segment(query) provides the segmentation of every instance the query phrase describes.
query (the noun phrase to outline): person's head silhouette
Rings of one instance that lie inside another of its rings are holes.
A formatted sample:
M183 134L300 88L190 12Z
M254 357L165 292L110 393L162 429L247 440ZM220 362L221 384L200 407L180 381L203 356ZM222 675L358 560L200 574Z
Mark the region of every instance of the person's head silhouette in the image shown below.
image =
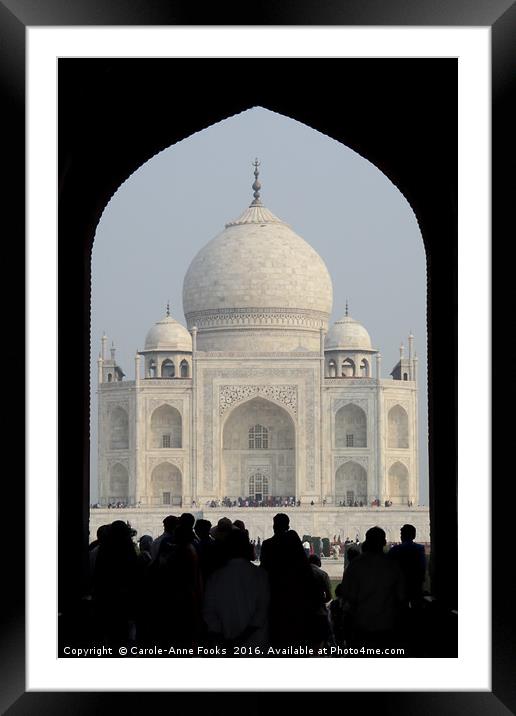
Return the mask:
M176 527L178 523L179 519L178 517L173 515L168 515L170 516L165 517L163 521L164 532L169 534L173 534Z
M195 524L195 531L198 537L204 540L208 539L210 534L210 530L212 526L211 521L203 519L198 519Z
M273 521L273 530L275 534L281 534L286 533L289 529L289 516L283 513L279 513L274 516Z
M195 521L195 518L193 514L189 513L182 513L180 517L179 518L179 523L189 529L193 529Z
M241 529L237 527L233 527L231 531L228 534L226 544L228 559L242 558L249 559L249 541L245 532Z
M416 529L413 525L409 524L404 524L401 528L400 532L401 542L410 542L414 540L416 536Z
M386 535L384 530L376 526L367 530L365 542L362 545L362 551L372 553L382 553L383 549L386 544Z

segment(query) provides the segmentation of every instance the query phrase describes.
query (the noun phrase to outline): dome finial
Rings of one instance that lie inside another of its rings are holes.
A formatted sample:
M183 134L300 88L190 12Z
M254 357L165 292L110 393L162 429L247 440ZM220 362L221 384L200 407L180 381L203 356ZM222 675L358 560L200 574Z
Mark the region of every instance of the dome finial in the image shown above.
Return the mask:
M346 298L345 315L347 317L349 316L348 303L348 299Z
M166 316L169 317L170 317L170 302L168 299L166 306Z
M254 199L250 206L257 205L262 205L260 197L260 193L261 185L258 179L259 175L258 167L261 165L257 158L255 158L255 162L251 165L254 166L254 172L255 180L252 185Z

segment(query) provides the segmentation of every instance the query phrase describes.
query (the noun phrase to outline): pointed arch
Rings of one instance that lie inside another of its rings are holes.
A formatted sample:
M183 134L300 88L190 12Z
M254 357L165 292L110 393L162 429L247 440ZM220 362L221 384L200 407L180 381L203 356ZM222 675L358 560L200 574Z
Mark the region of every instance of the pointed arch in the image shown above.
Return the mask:
M388 448L409 448L409 437L408 416L406 411L401 405L397 404L390 409L388 415Z
M150 448L182 448L182 420L180 412L174 407L167 404L163 404L154 410L151 416L150 425Z
M335 446L338 448L346 448L367 447L367 417L365 411L354 403L348 403L337 411L335 418Z
M355 377L356 373L355 363L352 359L348 357L342 361L341 368L341 377Z
M126 504L128 503L129 490L129 477L128 472L125 466L118 462L111 466L109 477L109 487L108 502L111 503L122 502Z
M341 501L345 504L354 504L355 501L367 504L367 472L363 466L354 461L347 461L337 469L335 479L335 504L339 504Z
M388 479L388 495L393 504L406 504L409 498L409 473L407 467L399 461L397 461L389 468Z
M126 410L119 406L117 406L110 412L110 449L128 449L129 445L129 437L128 416Z
M290 497L296 495L295 454L296 443L295 424L287 409L270 400L260 397L254 397L236 405L229 413L222 427L222 456L221 493L234 499L249 496L250 477L254 474L262 475L262 492L255 490L260 494L264 494L264 484L267 488L267 496Z
M175 367L174 362L170 359L165 359L161 365L161 378L175 378Z
M178 467L170 462L164 461L156 466L153 470L151 474L150 486L151 490L151 504L156 505L175 505L180 506L182 503L182 474Z

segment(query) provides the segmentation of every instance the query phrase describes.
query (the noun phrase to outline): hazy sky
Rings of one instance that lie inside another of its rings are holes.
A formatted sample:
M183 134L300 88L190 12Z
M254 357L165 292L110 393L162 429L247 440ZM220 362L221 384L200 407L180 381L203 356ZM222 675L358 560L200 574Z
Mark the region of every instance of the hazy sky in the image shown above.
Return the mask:
M350 315L368 329L374 347L382 352L382 377L387 378L399 358L399 345L403 341L407 352L407 335L412 330L419 359L420 503L428 505L426 290L426 261L423 243L415 215L407 201L390 180L368 161L344 145L296 121L262 108L254 108L214 125L157 154L124 182L106 207L97 228L92 258L91 455L91 502L97 500L97 360L103 330L116 345L118 361L130 381L134 379L134 353L143 347L147 330L165 314L166 301L170 299L171 315L185 325L181 291L184 276L194 255L231 220L239 216L252 200L253 162L256 156L260 161L261 198L267 207L301 236L323 257L333 281L334 297L332 322L343 316L347 297Z

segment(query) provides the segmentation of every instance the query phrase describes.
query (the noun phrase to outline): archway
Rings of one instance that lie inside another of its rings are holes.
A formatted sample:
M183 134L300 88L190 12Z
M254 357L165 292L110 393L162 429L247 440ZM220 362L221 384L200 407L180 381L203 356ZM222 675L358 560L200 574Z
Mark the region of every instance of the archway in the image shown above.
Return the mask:
M409 448L408 416L406 410L399 405L396 405L390 409L388 415L388 448Z
M222 436L222 468L221 497L227 496L231 499L248 498L264 503L275 497L296 497L295 462L295 428L293 420L286 409L268 400L258 397L235 407L225 421Z
M127 449L129 445L128 416L126 411L117 405L112 411L110 415L110 445L111 449Z
M150 495L151 505L168 505L181 506L182 502L182 476L180 471L175 465L165 462L156 466L152 472L150 483Z
M355 376L355 365L354 361L350 358L346 358L346 359L342 361L341 368L341 377L351 378Z
M169 359L167 359L162 362L161 369L161 378L171 378L175 377L175 367L173 361Z
M390 467L388 475L388 495L393 504L406 504L409 499L409 475L407 467L402 463L397 461Z
M367 473L364 467L356 462L352 461L348 461L341 465L336 472L335 483L335 504L339 505L341 502L350 506L361 502L367 505Z
M181 448L182 444L182 422L180 412L175 408L169 405L165 404L154 410L151 417L149 438L151 448Z
M335 444L337 448L345 447L350 448L363 447L367 447L367 419L365 411L361 408L353 403L349 403L338 410L335 417Z
M108 503L116 503L121 502L125 504L128 504L129 488L129 477L127 469L120 463L115 463L111 468L109 478L109 486Z
M84 467L82 481L60 481L60 499L71 508L62 517L65 533L76 551L87 534L86 512L78 507L86 494L89 477L88 360L88 303L90 294L89 271L84 269L84 257L90 254L93 232L102 208L131 172L162 149L223 118L259 104L301 120L361 153L381 168L404 193L416 209L430 260L428 281L431 324L429 378L433 398L430 410L441 418L431 421L433 443L447 448L434 451L432 505L441 501L445 508L433 513L432 536L444 535L435 544L445 565L457 558L450 544L455 528L455 508L450 499L448 464L456 464L455 413L446 409L450 395L456 395L456 368L434 377L441 366L450 362L449 346L456 343L456 316L449 313L449 299L456 289L456 238L454 197L456 193L455 133L435 118L454 112L456 103L454 75L448 69L453 60L436 63L406 60L386 66L380 61L344 60L342 64L332 62L318 82L307 88L305 80L296 78L289 60L271 61L266 83L249 83L237 95L214 81L220 68L200 63L196 78L205 91L197 97L190 97L191 79L180 78L175 96L188 98L170 123L170 113L159 106L170 101L158 90L171 66L153 64L150 87L146 81L138 85L145 94L145 102L133 103L134 72L141 73L143 63L123 70L117 60L100 60L95 70L82 68L77 82L77 67L62 70L63 115L76 117L76 122L62 122L63 156L67 157L60 179L60 229L64 235L77 237L75 242L59 242L60 262L69 267L61 292L76 310L76 321L67 331L74 344L83 346L82 394L75 407L73 420L60 414L60 461L67 462L66 445L76 445L71 430L82 424L83 440L81 463ZM141 130L129 150L124 131L130 132L130 126L120 121L121 132L110 138L109 154L105 149L105 118L116 110L123 119L129 99ZM350 67L348 93L354 106L345 123L335 112L333 84L341 66ZM381 106L388 100L389 112L380 128L370 107ZM417 127L408 128L401 120L409 109L422 118ZM445 588L454 581L455 564L440 579ZM220 60L228 72L240 64L234 60ZM283 92L286 73L294 84L292 92ZM249 66L263 69L263 61L244 60ZM67 359L63 342L59 347L61 363ZM100 103L107 109L100 117L95 109ZM395 64L396 83L389 82ZM78 133L86 139L78 145L75 139ZM71 553L63 539L60 549Z

